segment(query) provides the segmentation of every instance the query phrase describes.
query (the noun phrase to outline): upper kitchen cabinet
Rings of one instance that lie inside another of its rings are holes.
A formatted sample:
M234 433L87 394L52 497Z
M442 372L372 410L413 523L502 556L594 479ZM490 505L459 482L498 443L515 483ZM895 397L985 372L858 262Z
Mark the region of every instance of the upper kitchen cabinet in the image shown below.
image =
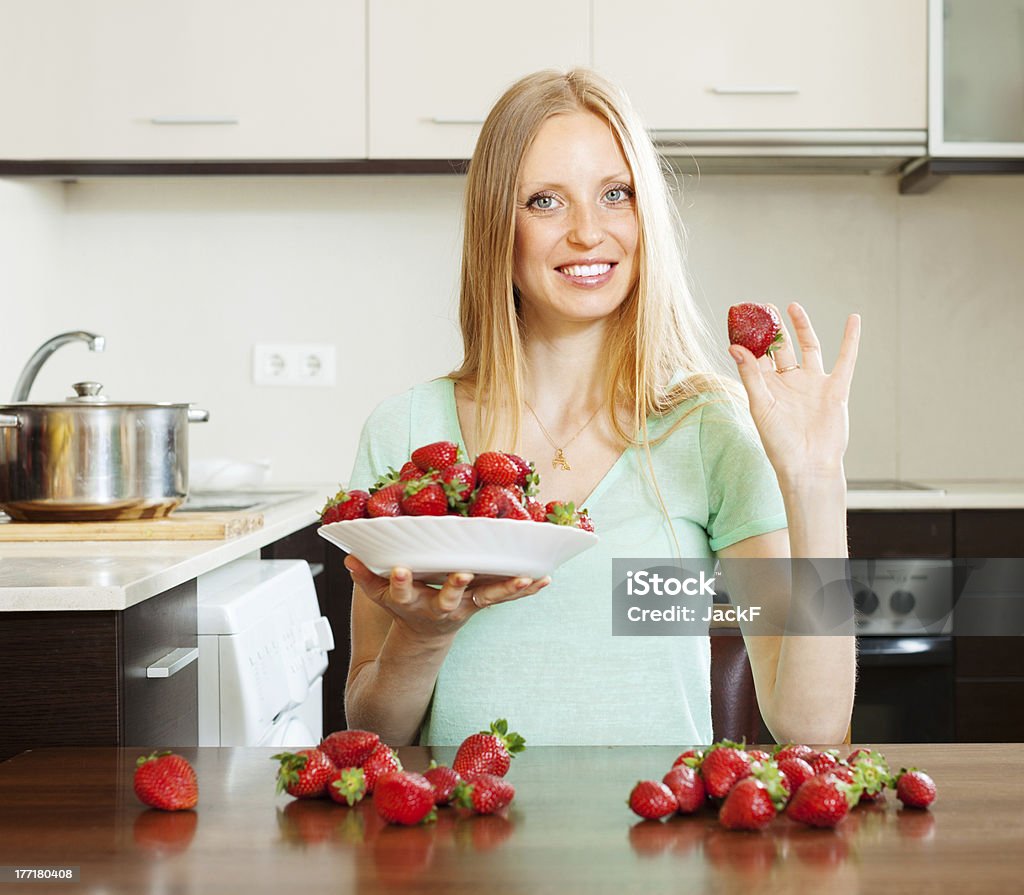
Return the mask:
M248 159L365 158L365 6L363 0L294 0L287 4L265 0L234 3L229 0L89 0L85 2L0 0L3 24L0 30L0 159Z
M875 131L920 130L926 129L927 0L774 0L722 0L714 3L703 0L593 0L594 66L621 82L653 131Z
M544 0L521 0L512 4L483 4L469 0L438 0L414 3L403 0L369 0L369 156L378 159L440 158L459 159L470 157L486 113L508 85L526 73L545 68L568 68L590 62L589 0L567 0L553 4Z

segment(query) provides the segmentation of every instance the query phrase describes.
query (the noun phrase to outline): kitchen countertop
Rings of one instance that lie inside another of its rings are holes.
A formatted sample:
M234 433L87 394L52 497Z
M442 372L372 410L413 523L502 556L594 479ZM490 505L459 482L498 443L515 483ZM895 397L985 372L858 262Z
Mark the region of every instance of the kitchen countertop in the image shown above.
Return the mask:
M122 610L232 561L259 551L263 547L315 522L326 495L336 490L336 486L302 486L274 489L301 492L301 496L264 508L264 527L238 537L222 540L0 542L0 611Z
M518 793L506 816L470 817L442 807L434 824L408 828L384 826L368 799L352 810L324 800L296 800L274 793L273 748L190 748L177 750L195 763L201 797L195 812L163 813L140 805L131 788L135 760L143 748L43 748L0 763L0 867L78 867L79 883L34 883L10 891L36 892L185 893L377 892L502 893L745 892L1002 892L1019 890L1019 847L1024 838L1024 779L1005 770L1016 766L1021 744L906 744L879 746L895 769L909 763L925 768L937 782L939 796L929 812L902 809L891 794L881 804L856 807L835 831L809 828L779 817L762 833L727 832L710 811L660 822L638 820L624 803L637 778L661 778L680 747L531 747L515 759L508 776ZM423 771L432 756L449 763L455 750L408 747L399 751L406 768Z
M880 491L848 491L847 504L849 510L943 510L966 509L1024 509L1024 480L949 480L914 480L915 483L930 488L942 489L943 493L932 491L904 490Z

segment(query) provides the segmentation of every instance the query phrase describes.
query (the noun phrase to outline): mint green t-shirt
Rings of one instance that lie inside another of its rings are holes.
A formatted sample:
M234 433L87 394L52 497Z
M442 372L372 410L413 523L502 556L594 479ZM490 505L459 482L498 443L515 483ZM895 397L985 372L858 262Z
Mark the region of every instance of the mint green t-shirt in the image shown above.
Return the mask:
M440 671L420 737L424 745L455 745L501 716L532 745L675 745L711 743L710 644L706 636L612 636L612 558L673 557L677 552L664 514L645 476L646 460L641 450L628 447L586 500L600 542L555 570L551 584L538 594L475 613L458 633ZM668 438L650 449L657 481L684 558L702 558L743 539L787 526L778 482L752 425L741 424L726 404L699 397L685 402L669 415L648 423L653 438L688 411L692 411ZM383 401L369 417L362 432L350 486L365 489L391 467L400 468L415 447L446 439L465 447L457 414L453 380L441 377Z

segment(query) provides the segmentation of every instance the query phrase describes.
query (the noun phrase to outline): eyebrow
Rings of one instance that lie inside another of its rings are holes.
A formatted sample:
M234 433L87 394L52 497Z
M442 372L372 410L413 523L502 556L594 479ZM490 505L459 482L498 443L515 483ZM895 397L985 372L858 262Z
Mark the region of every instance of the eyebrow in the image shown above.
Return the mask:
M550 188L563 191L566 189L565 185L543 181L536 181L534 182L525 182L519 185L523 189L529 191L540 188ZM621 171L603 178L601 182L620 181L626 181L631 183L633 179L631 174L627 171Z

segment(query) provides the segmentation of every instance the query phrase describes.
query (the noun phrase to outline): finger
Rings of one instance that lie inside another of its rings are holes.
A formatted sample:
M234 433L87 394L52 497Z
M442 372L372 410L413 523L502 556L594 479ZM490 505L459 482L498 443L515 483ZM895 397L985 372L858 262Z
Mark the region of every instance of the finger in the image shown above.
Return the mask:
M808 315L800 304L793 302L786 308L793 323L796 339L801 351L801 363L804 368L819 373L824 373L823 368L820 343Z
M499 584L475 589L473 593L473 602L480 608L485 608L491 605L510 601L527 595L527 591L535 592L551 581L548 577L535 580L528 577L520 577L507 580Z
M771 400L771 396L765 380L765 373L758 361L748 349L738 345L732 345L729 349L730 355L737 364L738 372L742 383L747 393L751 407L763 405ZM770 371L770 360L767 365Z
M774 364L773 369L778 369L796 364L797 360L794 346L782 314L774 304L768 305L776 311L780 325L781 343L775 348L770 350L770 359Z
M376 602L381 602L389 587L389 579L379 576L367 567L363 562L353 555L348 555L344 561L344 565L349 571L353 582L368 596Z
M859 314L851 314L847 319L843 337L838 358L832 372L832 376L836 376L848 386L852 380L858 353L861 328L861 319Z
M449 613L457 609L466 597L466 590L475 577L469 572L455 572L449 574L444 584L437 592L436 600L438 612Z
M410 570L402 567L394 567L391 571L389 582L389 594L391 602L400 605L408 605L414 602L417 596L412 574Z

